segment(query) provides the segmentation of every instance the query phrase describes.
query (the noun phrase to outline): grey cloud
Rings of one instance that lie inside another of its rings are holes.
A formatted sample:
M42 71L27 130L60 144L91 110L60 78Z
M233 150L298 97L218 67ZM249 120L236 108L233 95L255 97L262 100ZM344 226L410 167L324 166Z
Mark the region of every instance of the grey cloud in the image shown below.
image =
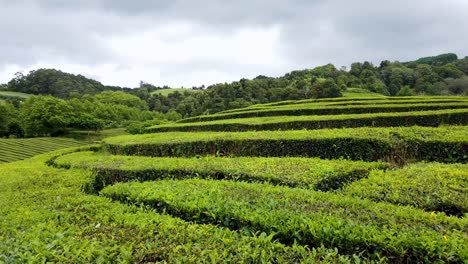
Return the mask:
M468 53L468 36L460 33L468 31L468 27L464 13L468 8L468 2L462 1L380 1L364 0L362 1L331 1L316 6L315 10L310 10L312 16L299 15L294 22L285 25L283 32L284 55L291 56L291 63L307 65L331 62L340 65L345 65L358 60L369 60L377 63L383 59L408 60L444 52L455 52L463 56ZM293 50L292 46L299 47Z
M437 0L391 1L359 0L350 1L264 0L219 1L215 0L162 0L158 1L144 0L137 1L117 0L26 0L12 1L0 0L0 31L4 37L0 45L0 65L9 64L30 65L49 58L61 58L78 63L90 65L120 60L100 40L113 36L136 33L173 22L182 21L196 25L196 32L209 32L214 35L225 36L242 27L265 27L278 26L280 30L280 54L284 61L283 69L288 70L314 66L330 62L338 66L347 65L353 61L370 60L376 63L383 59L404 60L445 52L455 52L462 56L468 55L468 21L465 14L468 9L468 2L464 0ZM186 71L191 68L211 70L215 67L225 71L237 71L237 67L244 67L219 60L209 59L187 62ZM165 65L164 74L171 74L180 64ZM173 35L168 38L181 41L183 36ZM249 70L268 75L264 70L253 68Z
M49 58L67 58L82 63L88 63L92 64L97 60L106 59L111 54L107 54L106 47L100 46L97 40L98 36L87 30L82 25L87 22L84 17L71 13L51 15L36 8L26 8L23 6L3 6L0 10L0 32L2 32L3 37L0 43L0 61L3 63L9 63L23 65L35 63L41 60L46 60Z

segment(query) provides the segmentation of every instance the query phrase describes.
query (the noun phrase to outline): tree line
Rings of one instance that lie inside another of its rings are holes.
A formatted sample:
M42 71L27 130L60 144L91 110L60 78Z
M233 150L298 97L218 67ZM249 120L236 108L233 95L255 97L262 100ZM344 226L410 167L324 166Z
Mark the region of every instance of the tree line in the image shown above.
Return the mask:
M150 111L145 101L136 96L125 93L121 91L105 91L95 95L86 94L80 98L62 99L48 95L44 95L32 96L17 105L8 100L0 100L0 137L29 137L56 136L64 134L73 129L98 131L105 128L114 128L119 127L136 126L133 124L147 121L149 126L155 122L161 123L165 121L181 119L181 115L174 111L163 114L158 112Z
M310 69L294 71L277 78L259 76L251 80L245 79L236 82L212 85L207 87L203 93L175 92L167 96L159 95L152 95L147 100L150 110L165 112L174 110L186 117L214 113L221 111L260 103L311 98L338 97L349 88L359 88L389 96L432 95L468 95L468 57L459 60L457 55L450 53L432 57L422 58L412 62L382 61L378 67L369 62L357 62L352 64L349 70L344 67L337 69L334 65L330 64Z
M108 127L129 126L131 131L141 131L144 126L178 118L209 114L259 103L266 103L287 100L295 100L311 98L339 97L349 88L359 88L372 92L390 96L427 95L468 95L468 57L459 59L456 54L449 53L436 56L421 58L415 61L403 62L383 60L378 66L366 61L353 63L348 70L346 67L336 68L332 63L311 69L296 70L279 77L271 77L260 75L255 78L191 88L199 92L192 92L187 89L183 92L175 91L166 95L154 92L158 90L171 88L167 86L157 86L142 81L137 88L109 86L83 76L66 73L55 69L39 69L24 75L18 72L13 79L6 84L0 85L0 90L21 92L40 96L25 100L21 98L1 97L0 110L4 113L0 119L0 135L31 136L56 135L62 133L71 128L97 130Z

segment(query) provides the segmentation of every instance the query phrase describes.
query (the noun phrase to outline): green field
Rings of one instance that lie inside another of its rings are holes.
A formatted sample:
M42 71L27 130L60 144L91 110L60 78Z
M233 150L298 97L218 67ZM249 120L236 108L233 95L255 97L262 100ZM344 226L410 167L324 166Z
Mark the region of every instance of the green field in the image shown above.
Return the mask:
M130 133L126 132L126 129L124 128L115 128L111 129L106 129L98 131L80 130L72 130L66 135L65 136L69 138L71 138L91 144L98 142L99 142L103 139L108 137L112 137L124 135L128 135Z
M60 149L84 145L84 143L72 139L56 138L33 138L31 139L0 139L0 163L16 161L25 159L44 153Z
M84 131L75 131L75 137L84 137L97 144L60 150L17 162L0 164L0 215L6 217L0 223L0 263L48 262L85 263L386 263L468 263L468 99L464 97L366 97L360 97L279 102L232 110L219 114L193 118L179 123L154 127L141 135L123 135L123 130L112 130L99 135ZM0 141L0 151L20 154L25 148L11 139Z
M197 92L200 90L196 90L185 88L171 88L167 89L164 89L156 90L150 93L153 94L159 94L164 96L168 96L168 95L177 91L178 92L183 93L187 91L191 93L193 92Z
M343 97L351 98L352 97L360 97L358 98L365 97L385 97L384 95L376 93L371 92L368 90L357 88L346 88L348 89L344 92L343 93Z
M24 99L30 98L31 94L22 93L18 92L8 91L0 91L0 97L18 97Z

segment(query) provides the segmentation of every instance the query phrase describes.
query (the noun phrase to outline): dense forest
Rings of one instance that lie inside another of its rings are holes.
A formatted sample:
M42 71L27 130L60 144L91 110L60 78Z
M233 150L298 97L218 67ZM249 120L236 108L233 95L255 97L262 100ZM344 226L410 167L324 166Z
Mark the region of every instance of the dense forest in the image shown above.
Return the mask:
M0 96L0 136L29 137L64 134L70 129L100 130L104 128L126 126L132 131L137 131L145 126L192 116L219 112L224 110L248 106L252 104L311 98L338 97L349 88L360 88L372 92L392 96L423 95L468 95L468 57L459 59L456 54L450 53L431 57L425 57L411 62L383 61L377 66L369 62L358 62L351 64L350 68L342 67L338 70L334 65L329 64L311 69L293 71L279 77L258 76L253 79L243 79L230 83L217 84L206 87L194 87L190 89L203 90L195 93L188 90L181 92L177 91L164 95L154 91L170 88L166 86L159 87L142 81L138 88L130 88L104 85L99 82L80 75L75 75L52 69L41 69L29 72L26 76L18 72L9 83L0 85L0 91L19 92L36 95L26 99L13 96Z

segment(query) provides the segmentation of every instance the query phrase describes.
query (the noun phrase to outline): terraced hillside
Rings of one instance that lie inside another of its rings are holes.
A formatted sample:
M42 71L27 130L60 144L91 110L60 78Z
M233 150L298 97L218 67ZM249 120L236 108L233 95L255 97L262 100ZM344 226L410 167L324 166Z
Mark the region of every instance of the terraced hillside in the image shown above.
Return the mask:
M60 149L84 145L83 143L75 140L70 139L58 138L34 138L30 139L0 139L0 163L11 162L25 159L44 153Z
M275 103L192 119L173 125L174 132L162 132L170 126L151 127L148 134L107 138L99 145L66 150L37 157L21 164L21 170L6 163L0 166L0 215L8 215L8 221L0 221L0 261L82 262L257 263L353 263L368 262L391 263L466 263L468 258L468 148L467 99L462 97L411 97L407 98L357 98ZM223 119L218 116L251 113L253 108L259 113L280 111L273 124L283 124L280 130L264 126L235 130L231 124L266 124L252 119L261 117L239 116ZM329 120L329 126L290 125L301 118L309 120ZM180 129L181 125L207 126L218 121L217 131L203 131L196 127ZM374 125L350 117L360 115L373 119ZM351 119L354 125L344 126L334 121ZM285 117L281 111L294 111L296 107L310 112L293 112ZM351 114L342 109L360 109ZM390 115L393 123L382 123Z
M352 127L378 127L411 126L415 125L424 126L457 125L466 125L468 121L468 99L464 97L414 97L390 98L371 97L367 98L345 98L291 101L287 101L263 105L259 105L241 109L226 111L221 113L184 119L175 124L151 127L149 132L186 131L211 131L282 130L333 128Z

